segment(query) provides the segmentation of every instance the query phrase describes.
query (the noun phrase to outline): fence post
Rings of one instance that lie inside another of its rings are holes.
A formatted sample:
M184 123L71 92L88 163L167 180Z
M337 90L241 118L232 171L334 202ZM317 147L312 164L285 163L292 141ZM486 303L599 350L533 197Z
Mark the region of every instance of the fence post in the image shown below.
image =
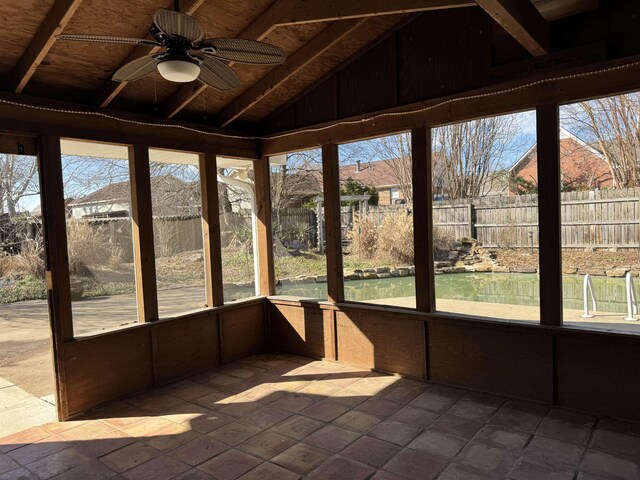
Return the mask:
M467 213L468 217L468 237L471 238L476 239L475 218L475 209L473 203L469 203L467 209L468 209Z

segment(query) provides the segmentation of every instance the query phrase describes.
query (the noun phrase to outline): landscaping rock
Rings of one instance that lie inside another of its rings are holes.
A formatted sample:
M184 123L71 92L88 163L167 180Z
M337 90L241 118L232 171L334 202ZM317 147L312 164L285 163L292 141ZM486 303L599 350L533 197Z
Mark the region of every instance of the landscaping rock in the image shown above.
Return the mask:
M626 273L630 271L630 267L629 269L621 268L614 268L616 269L611 269L606 271L606 275L609 277L613 277L618 278L625 277Z
M315 279L316 283L326 283L327 281L327 276L325 275L319 275L321 276L316 276Z
M301 276L297 278L303 283L305 284L312 283L316 283L316 277L312 276Z
M364 274L371 273L376 273L376 270L373 268L367 268L362 271Z
M491 271L495 273L509 273L510 270L508 266L493 265Z
M509 269L511 273L537 273L537 268L529 267L513 267Z
M374 272L369 272L365 271L364 275L364 279L377 279L379 275Z
M408 276L409 274L409 268L406 268L402 267L397 269L399 276Z
M362 274L360 273L356 273L359 271L347 270L343 272L343 278L346 280L358 280L362 278Z
M473 267L476 273L477 272L491 272L494 266L490 263L483 262L477 264Z
M391 274L390 273L386 273L382 272L384 273L379 273L377 274L377 278L381 279L386 278L390 278L391 276Z
M434 262L434 266L436 269L440 268L449 267L451 266L451 262L449 261L436 261Z
M562 269L562 273L568 275L577 274L578 270L578 268L576 267L563 267Z
M583 275L588 274L592 276L605 276L606 274L604 270L602 269L586 269L582 270L578 270L578 275Z
M451 273L466 273L466 270L464 266L457 266L451 268Z
M399 277L401 276L398 270L397 269L393 269L389 272L392 278L393 277Z
M470 265L465 265L464 267L464 271L468 273L472 273L476 271L474 266Z
M377 267L373 270L375 270L375 273L381 274L384 273L388 273L390 272L390 268L388 267Z

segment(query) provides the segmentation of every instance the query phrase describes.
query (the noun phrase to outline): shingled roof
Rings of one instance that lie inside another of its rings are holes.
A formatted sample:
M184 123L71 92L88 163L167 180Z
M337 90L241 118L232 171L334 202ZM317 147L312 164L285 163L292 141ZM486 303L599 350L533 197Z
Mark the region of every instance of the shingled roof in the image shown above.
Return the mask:
M162 176L151 176L151 183L152 199L155 206L161 203L176 206L189 206L199 203L199 188L193 184L182 180L172 175L164 175ZM116 203L129 204L131 200L131 188L129 180L110 184L76 200L70 203L71 207L97 203Z

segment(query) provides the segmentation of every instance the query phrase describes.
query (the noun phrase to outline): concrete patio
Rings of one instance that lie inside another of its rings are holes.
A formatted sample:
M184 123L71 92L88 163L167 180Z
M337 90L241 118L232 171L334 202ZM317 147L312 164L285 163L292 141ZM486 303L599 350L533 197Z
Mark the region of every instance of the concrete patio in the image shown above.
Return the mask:
M319 361L287 355L267 354L254 356L104 407L88 417L64 423L49 423L0 439L0 479L104 479L203 480L328 478L335 479L417 480L548 479L640 479L640 429L638 425L462 390L362 370L337 363Z

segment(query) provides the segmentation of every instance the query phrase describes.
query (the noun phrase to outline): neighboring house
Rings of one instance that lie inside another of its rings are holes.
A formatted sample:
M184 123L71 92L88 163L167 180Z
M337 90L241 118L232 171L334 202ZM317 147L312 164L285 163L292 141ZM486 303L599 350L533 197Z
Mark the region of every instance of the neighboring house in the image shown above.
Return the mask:
M593 146L585 142L567 130L560 128L560 156L562 181L564 189L577 190L587 190L609 188L613 186L613 181L608 164L602 152ZM537 168L537 144L535 144L510 168L509 172L522 178L536 186L538 181ZM518 192L508 192L514 195Z
M378 205L390 205L404 202L404 197L398 181L398 174L399 168L394 166L394 162L400 162L400 159L390 159L377 161L365 162L357 161L356 163L340 167L340 180L344 181L350 178L367 187L374 187L378 191L379 197Z
M200 211L200 202L199 187L195 184L183 181L172 175L151 177L152 207L154 216L183 216L198 215ZM111 184L87 195L70 202L68 206L72 218L103 218L126 217L130 216L131 200L131 189L130 182L126 181Z
M367 187L375 187L379 194L379 205L389 205L404 202L398 179L398 168L394 167L394 162L400 162L398 159L364 162L359 161L353 164L340 166L340 178L342 183L350 178ZM297 197L298 201L290 203L302 204L307 200L323 194L322 189L322 170L311 170L313 171L291 173L286 178L287 185L286 194L290 197ZM272 188L277 187L282 180L278 173L274 173L271 178Z

